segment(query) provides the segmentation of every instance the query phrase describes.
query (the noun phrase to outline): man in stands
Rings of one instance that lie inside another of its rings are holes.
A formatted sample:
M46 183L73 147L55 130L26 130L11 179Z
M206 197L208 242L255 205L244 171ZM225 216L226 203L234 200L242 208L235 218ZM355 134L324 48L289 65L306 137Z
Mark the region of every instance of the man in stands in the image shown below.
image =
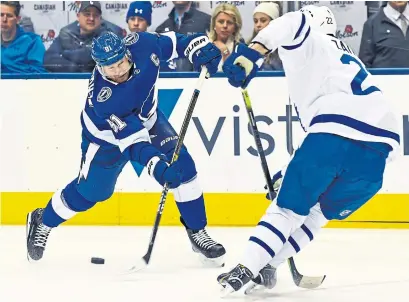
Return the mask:
M77 16L78 20L66 26L61 29L59 35L53 42L50 47L46 52L44 60L44 64L47 69L53 72L90 72L95 68L95 63L91 57L91 49L92 39L98 37L105 32L110 31L119 36L123 36L124 32L120 27L102 19L102 15L101 4L97 1L82 1Z
M21 6L19 1L1 1L1 73L39 73L44 72L43 63L45 48L41 40L40 36L30 32L25 32L21 26L17 24L21 19L20 14Z

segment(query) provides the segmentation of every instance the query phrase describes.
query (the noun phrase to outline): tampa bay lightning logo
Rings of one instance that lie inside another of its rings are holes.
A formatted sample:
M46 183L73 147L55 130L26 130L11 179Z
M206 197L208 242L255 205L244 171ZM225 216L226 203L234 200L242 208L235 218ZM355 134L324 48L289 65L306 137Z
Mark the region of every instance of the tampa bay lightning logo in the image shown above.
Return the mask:
M97 97L97 102L104 102L108 100L111 96L112 95L112 91L110 87L103 87L99 93Z
M137 33L132 33L128 35L125 38L125 44L129 46L130 45L134 44L135 43L139 40L139 34Z

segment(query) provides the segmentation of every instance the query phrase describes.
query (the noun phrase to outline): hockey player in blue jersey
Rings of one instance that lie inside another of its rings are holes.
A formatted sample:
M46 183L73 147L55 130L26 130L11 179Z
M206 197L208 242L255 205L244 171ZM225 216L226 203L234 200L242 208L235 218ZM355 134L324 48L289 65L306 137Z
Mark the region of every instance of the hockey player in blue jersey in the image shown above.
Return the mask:
M223 246L212 239L205 230L207 222L203 193L197 178L195 164L187 149L183 147L177 162L169 164L177 142L178 135L158 107L156 82L159 74L160 61L167 61L180 57L187 57L193 64L196 70L200 70L202 66L206 66L210 74L215 73L221 58L220 51L204 35L198 34L186 36L171 32L162 35L147 33L133 33L122 39L110 32L94 39L92 46L92 58L96 61L96 66L89 81L88 93L81 116L82 132L82 157L79 175L61 190L55 192L45 208L37 209L27 215L27 247L29 260L40 260L43 256L50 231L80 212L87 211L97 203L106 200L113 194L117 179L127 161L135 161L146 167L149 175L161 185L167 183L173 191L181 217L181 221L186 228L193 250L216 264L223 264L222 259L226 251Z
M384 170L387 161L395 158L400 145L398 120L378 86L374 77L368 73L363 64L346 44L335 37L336 21L332 11L326 7L307 6L300 11L288 13L270 22L253 40L249 47L240 44L222 66L232 86L246 88L262 63L264 55L277 49L282 60L288 84L290 97L295 106L306 135L305 139L282 174L282 182L275 202L271 204L250 237L243 255L238 265L228 272L218 276L217 280L225 289L225 293L237 291L245 286L247 293L256 284L270 288L276 284L276 268L305 247L329 220L343 220L356 211L378 192L382 186Z

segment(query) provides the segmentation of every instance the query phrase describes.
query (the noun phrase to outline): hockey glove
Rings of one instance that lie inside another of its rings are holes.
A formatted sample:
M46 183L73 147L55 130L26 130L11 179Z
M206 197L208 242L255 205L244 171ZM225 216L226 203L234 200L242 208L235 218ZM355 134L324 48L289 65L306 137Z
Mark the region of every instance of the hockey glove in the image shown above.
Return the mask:
M248 47L244 44L240 42L235 48L232 54L228 57L223 66L223 70L227 77L230 84L235 87L239 87L246 88L251 80L256 74L258 70L261 66L263 62L263 56L258 52Z
M219 64L221 60L221 52L214 44L210 43L209 39L205 36L199 36L191 40L188 46L184 52L185 55L193 65L195 70L201 72L201 66L205 65L207 68L209 74L211 75L217 72Z
M271 200L270 195L268 192L266 195L266 199L273 201L277 196L277 193L281 185L282 179L282 172L281 170L278 172L273 176L271 181L273 185L273 192L271 192L273 196L271 196L272 198ZM265 185L264 189L268 189L268 187L269 186Z
M173 189L179 187L181 183L183 175L183 171L177 161L172 164L169 164L164 156L158 157L160 156L156 156L149 160L147 166L149 175L154 177L158 183L164 186L167 182L170 189Z

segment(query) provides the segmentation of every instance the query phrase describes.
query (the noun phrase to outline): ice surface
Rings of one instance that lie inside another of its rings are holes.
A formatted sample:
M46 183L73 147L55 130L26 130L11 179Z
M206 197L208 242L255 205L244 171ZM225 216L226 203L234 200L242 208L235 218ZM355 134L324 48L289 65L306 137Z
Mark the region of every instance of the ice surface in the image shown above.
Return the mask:
M132 275L120 275L123 271L135 264L145 254L152 227L61 227L52 231L46 253L42 261L37 263L28 263L25 254L25 227L0 227L0 302L27 301L38 302L129 302L159 301L192 302L234 301L315 302L401 302L409 301L409 230L382 230L324 229L317 239L304 250L295 260L301 273L311 275L327 274L327 278L319 289L311 290L300 289L293 284L287 265L281 266L278 271L278 283L276 288L268 292L257 293L247 296L237 294L221 299L220 288L216 281L218 274L226 271L238 262L252 228L209 228L209 234L217 240L224 244L227 250L226 263L225 268L204 268L192 251L184 230L180 227L160 227L151 263L146 270ZM94 265L89 262L93 256L106 258L106 265Z

